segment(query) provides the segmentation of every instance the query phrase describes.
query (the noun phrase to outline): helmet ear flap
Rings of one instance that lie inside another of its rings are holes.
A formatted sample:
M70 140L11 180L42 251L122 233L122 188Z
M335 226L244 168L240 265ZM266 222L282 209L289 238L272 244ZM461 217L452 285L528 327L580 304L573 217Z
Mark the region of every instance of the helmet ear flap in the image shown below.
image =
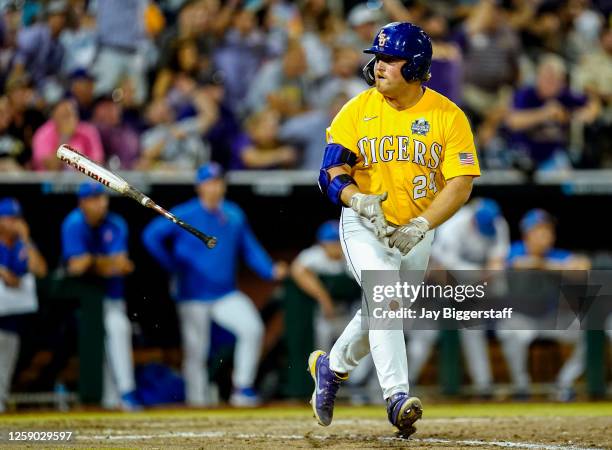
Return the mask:
M374 67L376 62L376 58L375 56L363 67L362 72L366 82L369 86L373 86L375 83Z

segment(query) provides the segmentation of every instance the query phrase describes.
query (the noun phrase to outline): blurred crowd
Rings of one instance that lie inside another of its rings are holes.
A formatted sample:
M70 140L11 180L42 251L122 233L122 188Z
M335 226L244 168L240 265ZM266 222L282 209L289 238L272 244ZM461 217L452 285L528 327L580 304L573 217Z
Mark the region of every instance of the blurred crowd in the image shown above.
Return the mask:
M258 169L319 169L326 127L347 99L367 88L360 71L367 61L361 50L369 45L379 25L392 21L410 21L423 27L431 35L434 51L430 87L451 98L468 113L484 168L518 168L525 171L612 167L612 6L606 0L454 0L450 1L390 0L367 1L279 0L0 0L0 171L62 170L53 153L59 144L68 143L96 161L106 162L112 169L181 171L212 160L231 170Z

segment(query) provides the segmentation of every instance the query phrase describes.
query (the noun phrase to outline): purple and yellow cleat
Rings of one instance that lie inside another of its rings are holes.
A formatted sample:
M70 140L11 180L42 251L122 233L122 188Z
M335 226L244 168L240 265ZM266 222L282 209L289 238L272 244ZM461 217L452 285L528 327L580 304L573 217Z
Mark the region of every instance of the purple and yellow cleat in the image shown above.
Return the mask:
M329 358L327 354L321 350L317 350L310 354L308 362L308 369L313 379L315 386L310 403L311 403L315 417L320 425L327 426L332 422L334 404L337 392L342 382L348 379L348 375L342 376L331 370L329 366Z
M414 433L416 429L413 424L422 417L422 405L420 400L416 397L409 397L407 393L398 393L391 396L387 401L387 412L389 421L398 429L397 437L407 438Z

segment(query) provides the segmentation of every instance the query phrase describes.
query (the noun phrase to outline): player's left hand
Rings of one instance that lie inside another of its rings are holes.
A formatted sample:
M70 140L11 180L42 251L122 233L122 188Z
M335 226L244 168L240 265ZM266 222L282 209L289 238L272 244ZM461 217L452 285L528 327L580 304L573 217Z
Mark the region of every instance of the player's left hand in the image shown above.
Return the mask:
M369 219L373 226L376 237L381 238L385 237L387 228L387 224L382 207L381 203L388 198L387 191L380 195L368 195L361 193L357 193L353 195L350 201L350 205L353 210L363 217Z
M395 247L404 255L405 255L422 240L429 229L429 222L422 217L416 217L418 218L411 219L409 223L394 230L390 235L388 244L391 248Z

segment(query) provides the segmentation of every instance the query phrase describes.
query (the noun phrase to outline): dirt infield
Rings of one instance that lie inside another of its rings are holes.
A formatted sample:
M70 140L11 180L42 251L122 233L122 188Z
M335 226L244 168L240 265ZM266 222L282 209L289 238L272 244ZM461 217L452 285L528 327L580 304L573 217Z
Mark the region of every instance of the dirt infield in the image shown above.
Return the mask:
M373 448L447 448L484 449L515 448L556 450L561 448L592 449L612 448L612 403L562 405L556 404L491 404L477 405L426 405L424 419L418 422L417 433L409 440L394 438L392 427L387 423L383 407L337 408L333 425L326 428L318 426L311 417L310 411L302 407L271 407L248 411L225 409L203 410L161 410L132 414L88 412L10 415L0 417L1 447L40 448L55 448L51 442L25 443L7 442L7 432L45 430L74 432L74 440L61 446L72 448L236 448Z

